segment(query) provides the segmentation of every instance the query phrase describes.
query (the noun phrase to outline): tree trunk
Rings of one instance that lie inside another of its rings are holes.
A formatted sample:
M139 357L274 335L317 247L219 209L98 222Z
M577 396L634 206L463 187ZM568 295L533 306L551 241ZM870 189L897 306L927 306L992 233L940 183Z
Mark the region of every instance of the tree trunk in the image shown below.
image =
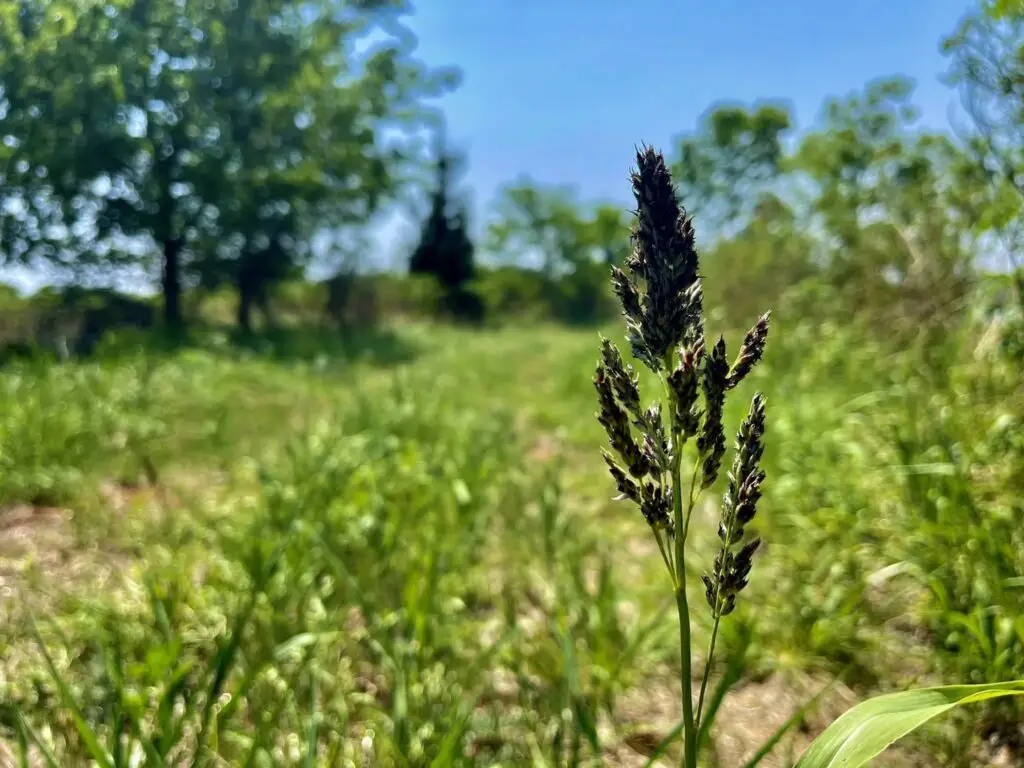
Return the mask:
M252 315L255 308L261 309L265 319L269 321L268 303L269 299L266 266L267 251L246 251L242 254L237 275L237 287L239 298L237 321L240 328L247 333L252 332Z
M162 286L164 302L164 315L165 323L168 329L175 332L180 331L184 328L184 321L181 309L181 266L180 259L182 248L182 241L176 237L164 240L163 247L164 264Z
M277 325L273 307L272 305L270 291L266 289L262 289L258 297L258 303L264 322L264 327L268 329L273 330Z
M243 277L239 282L238 286L239 300L237 310L237 322L239 327L247 334L252 333L252 310L255 297L252 288L251 282Z

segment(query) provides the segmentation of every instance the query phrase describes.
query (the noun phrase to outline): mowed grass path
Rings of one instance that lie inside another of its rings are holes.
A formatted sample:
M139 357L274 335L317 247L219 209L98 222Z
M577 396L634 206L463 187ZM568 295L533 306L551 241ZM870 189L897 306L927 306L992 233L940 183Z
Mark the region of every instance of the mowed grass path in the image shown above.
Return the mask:
M9 369L2 374L0 494L0 736L12 761L21 721L30 727L60 765L83 764L88 748L32 637L30 613L85 719L111 753L163 754L167 764L187 764L198 755L216 765L639 764L678 718L674 626L665 571L643 522L631 507L616 503L602 460L591 379L598 352L597 332L545 327L481 332L413 325L355 343L296 332L244 352L211 335L192 348L172 351L116 349L94 362ZM715 741L722 765L734 765L836 674L864 692L913 680L926 670L913 621L895 632L891 626L910 611L905 594L868 581L888 561L865 512L891 504L868 416L879 407L883 361L869 348L854 353L840 337L803 327L785 330L726 418L732 433L754 388L767 390L769 405L765 539L746 604L726 627L722 665L738 676L738 691L721 709ZM837 683L768 764L782 765L856 695ZM702 506L698 536L708 540L706 562L691 563L695 585L713 554L717 487Z

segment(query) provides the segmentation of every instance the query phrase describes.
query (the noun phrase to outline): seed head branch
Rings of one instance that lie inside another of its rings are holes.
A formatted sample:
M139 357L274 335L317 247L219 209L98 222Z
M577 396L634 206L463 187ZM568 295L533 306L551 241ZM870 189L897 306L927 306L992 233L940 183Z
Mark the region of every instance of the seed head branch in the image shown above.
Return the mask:
M637 215L631 235L633 250L624 268L611 267L611 285L621 304L632 356L663 380L666 400L643 406L638 376L611 341L601 339L601 357L594 379L599 405L598 420L606 431L611 450L602 451L621 500L631 500L651 528L673 582L679 618L685 768L696 768L700 715L712 663L719 621L735 609L736 596L747 584L759 539L745 540L745 527L753 520L765 475L759 467L765 416L763 398L757 394L737 436L736 451L722 505L719 532L721 547L703 580L714 623L695 719L692 701L690 620L686 580L685 545L697 496L716 482L725 453L724 414L726 397L764 357L770 314L763 315L746 335L731 365L722 336L709 349L705 337L704 297L692 222L679 200L663 156L648 146L638 150L631 180ZM692 437L695 454L688 486L681 470L684 448Z

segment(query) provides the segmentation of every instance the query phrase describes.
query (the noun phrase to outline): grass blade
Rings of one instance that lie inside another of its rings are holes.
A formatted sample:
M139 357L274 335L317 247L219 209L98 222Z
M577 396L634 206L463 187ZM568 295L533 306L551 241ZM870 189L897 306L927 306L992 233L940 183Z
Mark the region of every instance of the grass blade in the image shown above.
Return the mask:
M29 760L27 740L30 740L37 748L48 768L59 768L59 763L49 748L24 718L21 712L16 708L14 712L16 718L20 757L23 768L27 768L31 764Z
M114 768L111 756L104 749L97 734L87 723L82 712L69 687L57 669L35 622L34 617L29 613L31 631L40 649L51 677L58 688L62 702L69 711L76 730L90 755L102 768Z
M471 715L480 697L480 693L463 703L454 722L449 729L439 748L437 756L431 761L430 768L447 768L455 763L456 751L461 740L466 733ZM479 656L471 668L470 679L476 679L482 670L489 665L490 661L508 642L512 638L518 634L518 630L513 628L509 630L484 653Z
M244 609L237 618L227 643L217 655L214 675L209 688L203 708L195 756L192 764L192 768L197 768L205 751L208 732L214 706L227 679L241 645L243 634L254 611L260 593L259 589L253 589Z
M575 652L573 640L569 633L556 630L560 636L564 658L569 694L576 724L578 728L586 738L596 754L600 754L600 744L595 722L583 694Z
M856 705L841 716L813 742L798 761L796 768L859 768L881 753L890 745L935 717L959 706L1000 697L1024 695L1024 680L997 684L965 686L947 686L906 691L878 696Z
M310 672L311 681L310 688L310 700L309 729L306 754L304 765L308 768L315 768L316 764L316 760L318 737L318 728L320 716L318 708L318 696L319 696L317 671L313 668Z
M717 716L719 710L727 694L741 678L746 668L747 654L752 638L752 634L749 627L745 624L740 627L739 644L735 651L727 655L725 671L715 687L707 703L707 707L699 724L697 739L699 749L710 736L711 728Z
M24 725L22 722L20 712L15 709L15 727L18 749L18 764L19 768L29 768L29 752L28 739Z
M615 663L610 675L612 680L617 681L625 669L632 665L647 639L661 626L670 609L674 608L675 600L665 600L657 613L647 623L643 624L635 631L626 647Z
M258 600L271 576L274 572L288 542L290 537L285 537L263 565L262 570L257 580L253 585L245 607L237 617L233 626L227 643L217 655L215 671L204 703L194 759L191 764L193 768L198 768L205 753L207 738L214 706L229 675L241 647L244 633L255 611Z
M194 710L191 701L186 702L184 712L179 716L175 716L175 704L189 688L189 679L193 666L193 662L184 662L178 666L170 676L157 708L157 720L156 749L161 756L166 757L174 746L179 742L185 722Z
M256 729L248 755L246 759L242 765L246 768L250 768L255 765L260 752L264 747L266 737L273 724L278 721L285 707L291 701L290 697L284 696L280 696L277 701L271 717L267 718L259 718Z

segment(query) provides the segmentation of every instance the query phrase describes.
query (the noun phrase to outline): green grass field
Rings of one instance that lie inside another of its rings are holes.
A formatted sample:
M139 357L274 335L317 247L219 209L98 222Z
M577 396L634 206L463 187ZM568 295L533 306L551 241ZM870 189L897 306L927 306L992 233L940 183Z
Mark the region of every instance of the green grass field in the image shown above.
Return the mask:
M642 765L679 718L676 618L655 543L635 508L617 501L599 452L603 441L592 383L598 333L547 327L476 332L410 324L348 342L293 330L242 349L211 332L184 349L109 344L92 362L8 365L0 383L0 765L221 765ZM768 395L766 497L757 522L765 542L740 609L725 625L719 671L736 679L716 718L713 741L720 766L738 766L808 699L828 689L762 765L788 766L829 720L864 695L923 683L996 681L1024 677L1023 395L1017 369L970 341L949 342L943 350L893 352L846 329L782 321L774 328L766 360L729 403L728 431L733 434L755 388ZM886 755L886 765L1013 765L1020 758L1020 711L1008 703L942 721ZM699 537L714 537L717 485L700 517ZM708 627L695 589L695 617ZM709 563L693 562L695 584ZM619 342L618 325L603 331Z

